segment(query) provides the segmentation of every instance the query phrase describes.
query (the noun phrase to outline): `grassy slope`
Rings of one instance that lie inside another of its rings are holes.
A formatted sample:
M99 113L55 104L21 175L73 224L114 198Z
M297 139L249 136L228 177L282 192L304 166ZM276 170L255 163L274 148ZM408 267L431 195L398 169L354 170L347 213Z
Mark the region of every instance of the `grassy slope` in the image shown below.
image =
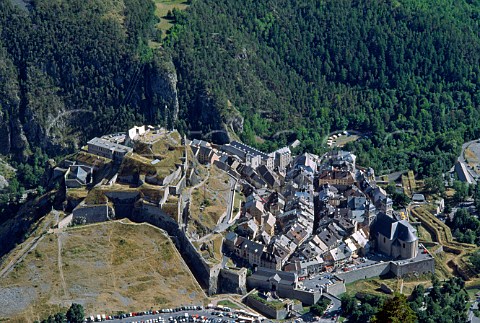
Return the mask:
M165 18L168 12L174 9L185 10L188 6L185 0L154 0L156 8L155 12L156 16L160 18L160 22L157 24L157 28L162 31L162 37L166 37L166 33L172 26L172 22Z
M207 182L196 189L192 191L192 196L190 210L191 212L192 224L196 225L195 229L198 231L202 231L201 226L212 230L216 225L221 216L227 211L228 198L230 190L229 178L226 172L219 169L215 166L210 167L210 176ZM208 205L205 205L204 194ZM201 205L205 206L203 210L201 210Z
M0 294L10 294L16 297L9 300L0 297L0 317L13 317L20 322L30 321L43 318L74 301L83 304L88 315L99 313L114 313L118 311L128 311L205 302L206 297L176 250L170 239L159 230L148 225L123 224L117 221L95 225L73 228L61 234L48 234L38 245L16 268L0 281ZM61 240L61 260L59 265L58 238ZM18 306L11 302L17 302Z

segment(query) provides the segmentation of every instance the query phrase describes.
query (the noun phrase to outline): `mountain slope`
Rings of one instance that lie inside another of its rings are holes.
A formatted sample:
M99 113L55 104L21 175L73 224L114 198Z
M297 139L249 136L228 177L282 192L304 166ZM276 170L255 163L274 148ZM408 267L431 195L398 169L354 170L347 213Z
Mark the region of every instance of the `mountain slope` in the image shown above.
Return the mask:
M178 71L181 106L187 107L183 114L190 127L208 131L219 127L218 121L209 122L212 109L227 123L232 109L238 109L245 118L241 139L263 148L273 148L295 137L303 141L303 148L321 152L326 135L334 130L353 129L369 134L369 138L351 145L363 163L379 169L411 169L424 174L433 174L450 167L463 140L480 136L480 96L476 93L480 75L479 3L470 1L442 1L438 3L425 0L383 1L360 1L344 0L306 1L288 0L266 1L203 0L194 1L186 13L175 12L177 24L169 35L169 44Z
M21 187L34 188L39 185L47 157L69 154L93 136L126 129L136 123L174 123L177 117L178 105L175 70L168 56L160 51L148 47L149 40L156 37L154 6L153 2L137 0L126 0L60 1L48 0L14 1L0 1L0 120L0 154L18 170L17 176Z

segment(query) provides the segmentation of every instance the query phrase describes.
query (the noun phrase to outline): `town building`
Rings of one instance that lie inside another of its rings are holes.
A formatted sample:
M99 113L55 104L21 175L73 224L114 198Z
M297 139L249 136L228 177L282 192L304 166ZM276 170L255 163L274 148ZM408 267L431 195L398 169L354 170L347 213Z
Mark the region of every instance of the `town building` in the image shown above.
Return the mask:
M236 141L232 141L230 144L222 145L221 150L229 154L237 156L248 166L250 166L255 169L261 165L264 165L270 169L274 169L274 160L273 156L271 156L254 148L240 142Z
M89 166L81 165L71 165L68 169L65 175L65 184L67 188L79 188L88 184L92 183L93 168Z
M283 147L273 152L274 156L274 166L278 168L278 170L285 170L288 166L290 163L292 158L290 149L287 147Z
M372 227L373 234L376 239L377 249L380 252L394 259L406 259L415 258L418 253L418 238L416 235L416 229L412 227L408 221L404 220L398 220L384 213L379 213Z
M124 156L129 153L133 152L133 148L123 145L115 143L102 138L95 137L87 143L88 147L88 153L90 153L102 157L108 158L113 160L114 162L119 163L122 161Z
M138 138L146 132L145 126L143 125L141 126L135 126L128 130L127 135L126 141L126 145L131 146L133 146L134 141L137 140L138 140Z
M342 186L344 187L353 185L355 182L354 176L351 171L336 169L332 169L328 170L325 170L320 173L318 179L318 184L319 186L323 185L328 184L335 186Z

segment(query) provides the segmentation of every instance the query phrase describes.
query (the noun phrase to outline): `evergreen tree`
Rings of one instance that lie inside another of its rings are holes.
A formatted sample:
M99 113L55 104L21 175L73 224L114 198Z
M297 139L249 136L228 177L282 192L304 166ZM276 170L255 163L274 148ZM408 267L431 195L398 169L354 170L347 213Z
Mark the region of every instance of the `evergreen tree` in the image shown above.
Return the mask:
M417 319L415 312L411 309L407 302L406 297L402 294L395 294L393 298L388 299L383 305L379 312L372 318L372 322L393 323L415 323Z
M71 323L82 323L84 320L84 311L83 306L79 304L73 303L66 313L67 320Z

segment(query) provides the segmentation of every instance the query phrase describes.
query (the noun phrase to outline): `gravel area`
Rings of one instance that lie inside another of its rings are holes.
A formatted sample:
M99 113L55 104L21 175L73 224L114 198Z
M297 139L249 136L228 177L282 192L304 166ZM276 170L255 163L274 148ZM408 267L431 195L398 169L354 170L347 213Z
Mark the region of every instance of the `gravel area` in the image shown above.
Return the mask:
M0 288L0 317L12 315L12 313L18 313L24 310L36 297L35 292L32 288L22 287L8 287L6 288Z

